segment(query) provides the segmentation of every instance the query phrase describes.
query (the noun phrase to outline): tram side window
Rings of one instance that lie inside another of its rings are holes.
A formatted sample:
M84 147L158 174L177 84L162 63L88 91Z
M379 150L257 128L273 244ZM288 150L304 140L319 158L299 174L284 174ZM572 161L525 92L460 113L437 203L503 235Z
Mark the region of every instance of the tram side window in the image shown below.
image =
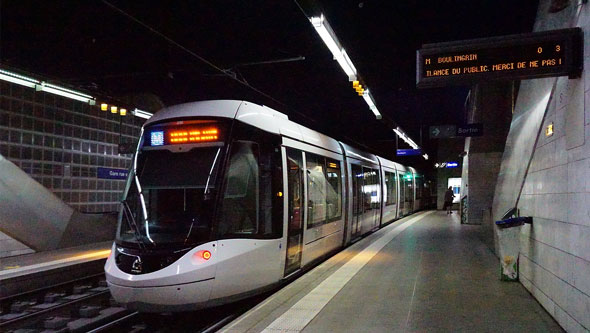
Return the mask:
M380 203L379 196L379 183L378 185L379 178L377 174L377 170L375 169L363 167L363 173L364 183L363 187L364 203L364 209L365 211L378 208Z
M396 182L395 173L387 172L386 170L385 174L386 190L386 206L392 205L396 203L397 191L397 186Z
M406 189L404 181L403 174L398 174L397 176L400 183L399 185L400 191L400 209L404 208L406 199Z
M408 172L404 177L404 183L406 188L405 191L405 201L409 203L413 202L413 195L414 197L412 182L413 184L412 177L412 173ZM411 205L409 209L412 209Z
M353 216L357 216L363 213L362 198L363 193L362 190L362 180L363 174L361 166L355 164L351 164L352 170L353 194Z
M251 142L241 141L237 141L232 144L230 161L225 180L226 185L221 208L219 229L220 235L233 234L254 234L258 233L259 205L259 170L258 166L259 148L258 144Z
M324 158L311 154L306 154L307 179L308 205L308 210L307 227L310 228L323 224L326 220L326 212L327 206L326 197L326 179Z
M328 222L332 221L337 220L341 217L342 207L342 184L341 175L340 162L338 161L327 159L327 163L326 167L327 173L327 189L326 193L327 211L327 215L326 217Z
M415 176L416 178L416 199L420 199L422 198L423 190L423 182L422 177L416 174Z
M340 219L342 215L342 184L340 162L336 160L328 159L324 157L308 153L306 154L308 204L308 217L307 228L315 227L325 223Z

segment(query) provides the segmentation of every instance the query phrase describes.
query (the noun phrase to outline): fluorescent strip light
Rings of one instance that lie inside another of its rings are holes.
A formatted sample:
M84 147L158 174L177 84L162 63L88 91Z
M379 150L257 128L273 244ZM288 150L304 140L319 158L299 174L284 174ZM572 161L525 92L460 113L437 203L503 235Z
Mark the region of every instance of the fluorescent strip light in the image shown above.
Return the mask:
M336 38L335 34L329 25L323 14L319 17L311 17L310 21L328 48L332 53L335 59L337 54L341 54L341 48L339 43Z
M37 90L46 92L58 95L76 100L83 102L89 103L90 105L94 105L95 101L94 97L79 92L54 85L43 82L41 84L36 86Z
M136 108L132 112L133 115L144 119L148 119L152 117L153 115L154 114L141 110L140 110Z
M349 77L349 81L355 81L357 78L357 73L356 69L352 63L345 50L343 50L338 54L334 55L334 57L337 61L341 67L348 76Z
M323 15L310 18L310 21L321 38L331 52L334 58L348 76L350 81L353 81L357 79L357 71L347 54L342 48L335 34L329 24L324 15Z
M376 117L376 119L382 119L382 116L376 107L375 108L371 108L371 110L374 114Z
M364 93L362 97L364 97L363 98L367 104L371 109L376 108L376 106L370 94L370 92L368 88Z
M36 85L40 83L40 82L31 78L10 72L4 70L0 70L0 80L2 80L17 84L31 88L35 88Z
M371 95L369 89L365 90L365 91L362 96L365 101L369 107L372 112L373 112L377 119L382 119L382 116L378 110Z
M418 145L413 141L403 132L401 130L398 126L395 130L394 128L393 131L409 145L414 149L418 149Z
M42 85L48 87L60 90L61 91L66 92L77 95L81 97L84 97L88 99L92 99L93 97L89 95L73 90L72 90L59 86L43 82L42 81Z
M425 154L422 156L426 159L424 160L428 160L428 156L429 155Z

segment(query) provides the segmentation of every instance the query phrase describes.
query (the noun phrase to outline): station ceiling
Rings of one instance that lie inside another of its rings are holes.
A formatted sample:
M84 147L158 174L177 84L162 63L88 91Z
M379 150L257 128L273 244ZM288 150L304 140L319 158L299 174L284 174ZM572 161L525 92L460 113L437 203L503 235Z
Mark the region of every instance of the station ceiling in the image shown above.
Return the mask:
M382 114L399 125L420 145L420 129L424 128L423 146L432 157L436 152L436 143L427 139L427 125L461 123L468 87L454 87L418 90L415 85L415 52L422 44L511 34L531 31L538 1L526 0L446 0L400 1L382 0L298 1L172 1L72 0L6 0L1 2L0 61L4 65L46 76L80 89L119 97L132 94L152 94L159 97L165 105L208 99L242 99L266 105L289 115L290 119L352 144L363 145L382 155L406 164L423 165L422 158L395 158L395 135L386 124L377 120L362 99L354 91L347 77L315 31L306 16L313 12L323 12L364 81L369 87ZM407 148L400 139L400 148Z

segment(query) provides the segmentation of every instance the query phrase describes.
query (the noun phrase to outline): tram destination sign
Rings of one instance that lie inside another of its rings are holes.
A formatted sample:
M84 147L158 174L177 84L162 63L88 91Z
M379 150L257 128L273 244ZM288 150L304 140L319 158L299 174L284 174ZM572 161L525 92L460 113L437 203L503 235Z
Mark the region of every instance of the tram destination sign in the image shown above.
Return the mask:
M580 28L567 29L480 39L468 40L424 45L417 53L417 86L421 88L436 87L451 85L466 85L478 82L492 80L514 80L560 76L579 77L582 70L583 48L582 32Z

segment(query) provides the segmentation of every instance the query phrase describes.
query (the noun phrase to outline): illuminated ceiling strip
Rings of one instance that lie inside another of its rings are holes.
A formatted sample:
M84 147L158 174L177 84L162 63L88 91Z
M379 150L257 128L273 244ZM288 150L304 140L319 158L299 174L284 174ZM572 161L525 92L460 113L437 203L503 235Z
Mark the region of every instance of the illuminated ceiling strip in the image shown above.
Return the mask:
M321 38L341 67L348 76L350 81L357 81L357 71L355 67L345 51L342 47L335 34L324 15L322 14L319 16L315 16L310 18L311 23ZM366 88L362 96L372 112L373 112L377 119L383 119L368 88ZM418 145L413 141L398 127L393 131L414 149L418 149ZM428 160L428 155L424 153L423 157Z
M32 88L35 88L37 84L41 83L40 82L31 78L30 78L9 72L8 71L0 70L0 79L6 81L17 84Z
M346 52L341 46L334 32L331 28L324 15L322 14L318 17L311 17L310 21L319 35L333 55L334 58L339 64L348 76L350 81L353 81L357 79L357 71Z
M152 117L153 115L154 114L141 110L140 110L136 108L132 111L131 111L133 115L144 119L148 119Z
M375 115L377 119L381 119L382 117L376 106L373 98L368 88L363 94L363 98L369 107L370 109Z
M42 81L41 84L36 86L37 91L42 91L69 98L94 105L96 100L91 96L77 92L68 89L53 85L48 84Z
M76 91L41 81L25 76L4 70L0 69L0 79L9 82L36 89L38 91L42 91L58 95L80 101L88 103L91 105L95 105L95 98L89 95Z

